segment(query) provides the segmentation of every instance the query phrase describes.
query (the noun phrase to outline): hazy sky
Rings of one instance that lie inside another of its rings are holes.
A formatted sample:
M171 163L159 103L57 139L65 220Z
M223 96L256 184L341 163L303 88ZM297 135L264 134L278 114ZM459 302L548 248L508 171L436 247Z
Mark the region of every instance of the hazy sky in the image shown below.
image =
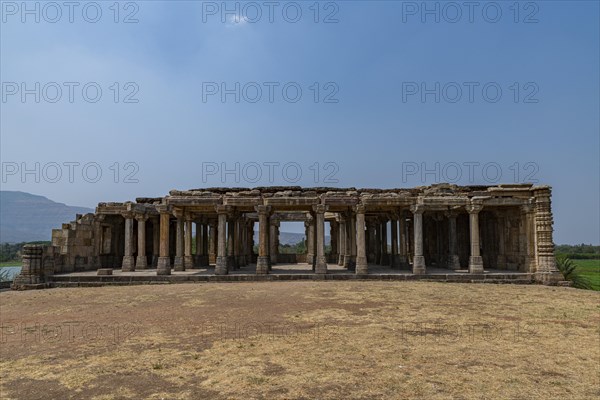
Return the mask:
M556 243L600 242L599 7L596 1L489 2L409 2L379 1L215 2L173 1L102 2L75 2L71 9L60 2L1 2L1 134L2 190L23 190L73 205L94 207L99 201L125 201L141 196L163 196L170 190L215 186L301 185L305 186L410 187L442 181L482 184L533 181L553 186Z

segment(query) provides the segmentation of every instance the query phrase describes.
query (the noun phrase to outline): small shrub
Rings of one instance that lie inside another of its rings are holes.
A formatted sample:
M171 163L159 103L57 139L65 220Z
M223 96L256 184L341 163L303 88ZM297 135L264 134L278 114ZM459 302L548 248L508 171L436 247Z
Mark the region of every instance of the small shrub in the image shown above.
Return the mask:
M557 267L563 275L565 279L572 282L572 286L576 288L591 290L593 289L591 281L586 277L580 274L575 263L571 259L567 257L557 257Z

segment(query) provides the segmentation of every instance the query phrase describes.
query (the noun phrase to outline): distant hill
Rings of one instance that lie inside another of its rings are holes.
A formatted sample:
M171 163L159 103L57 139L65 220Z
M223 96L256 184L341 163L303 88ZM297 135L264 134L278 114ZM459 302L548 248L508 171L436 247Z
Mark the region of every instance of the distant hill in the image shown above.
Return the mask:
M70 206L52 201L45 197L18 191L0 191L0 242L16 243L30 241L51 240L51 230L75 219L76 214L83 214L95 211L89 208Z

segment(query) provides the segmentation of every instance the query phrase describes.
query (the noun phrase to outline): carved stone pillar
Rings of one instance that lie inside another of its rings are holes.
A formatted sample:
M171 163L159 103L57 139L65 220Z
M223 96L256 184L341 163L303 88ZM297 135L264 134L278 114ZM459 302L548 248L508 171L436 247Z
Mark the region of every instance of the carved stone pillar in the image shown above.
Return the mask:
M270 261L269 250L270 250L269 239L269 235L270 223L269 225L270 210L269 206L260 205L255 207L259 218L259 252L256 269L256 274L268 274Z
M483 261L480 252L479 216L479 212L483 209L483 205L478 203L473 203L467 206L467 211L469 214L470 238L470 247L469 270L470 273L483 273Z
M192 251L192 217L188 212L185 216L184 249L184 260L183 258L184 269L192 269L194 266Z
M153 253L152 260L152 267L156 268L158 264L160 243L160 216L156 217L152 217L152 230L153 238L152 255Z
M377 263L376 238L376 225L374 220L370 219L365 221L366 225L366 237L367 245L366 243L367 258L368 262L373 263Z
M227 266L229 271L233 271L237 268L237 264L235 248L236 243L235 242L235 235L236 233L235 228L236 222L235 224L236 215L230 215L227 224Z
M408 267L409 265L408 247L409 243L408 233L407 218L405 211L400 211L398 220L399 224L399 253L398 258L400 267Z
M218 245L217 220L213 219L210 219L209 224L209 228L210 232L209 237L209 264L216 264L217 252Z
M388 243L387 242L387 220L385 220L380 224L381 240L381 255L380 264L383 265L389 265Z
M344 267L351 271L354 271L356 267L356 256L357 252L356 243L356 217L353 211L352 211L347 214L346 223L347 234L346 247L346 255L344 259Z
M183 257L184 255L184 214L183 210L178 209L173 211L176 218L176 226L175 231L176 237L175 252L175 256L174 260L173 267L175 271L184 271L185 269Z
M227 206L219 205L215 207L218 214L218 236L217 251L215 273L217 275L227 275L228 273L227 257L226 252L226 240L227 216L229 209Z
M521 218L519 226L520 228L519 240L521 257L523 266L521 269L524 272L528 272L535 273L537 264L536 260L535 241L535 237L533 223L533 219L534 207L532 203L530 204L526 204L521 207Z
M236 225L235 229L236 233L235 243L236 247L237 259L236 258L238 269L246 265L246 258L245 245L246 241L245 239L247 232L245 228L245 218L241 216L236 219Z
M133 254L133 234L134 214L130 212L123 215L125 219L125 237L124 254L122 264L122 272L128 272L135 271L135 260Z
M330 223L330 243L331 251L328 260L329 262L329 258L332 262L337 264L338 259L339 231L339 225L337 221L333 220Z
M495 229L497 230L498 244L498 251L497 258L496 262L499 269L507 269L506 246L506 217L504 211L496 211L495 214L497 222Z
M279 232L280 222L272 216L270 223L270 258L271 264L275 264L278 262L279 244Z
M315 219L310 215L305 222L305 226L307 226L308 233L307 236L307 257L306 262L310 265L315 265L315 231L314 227L315 223Z
M356 217L356 255L356 265L355 274L368 274L368 267L366 246L365 229L365 209L364 205L360 204L355 207Z
M160 246L159 257L157 265L157 275L171 275L171 262L169 252L169 234L170 214L166 205L162 205L157 207L160 214Z
M450 211L445 214L448 219L448 243L449 247L448 256L448 268L452 270L456 270L460 269L460 262L458 254L457 237L457 211Z
M398 263L398 222L396 218L392 216L391 221L391 245L390 268L396 268L399 266Z
M146 221L149 217L146 215L137 215L136 219L138 223L138 248L136 261L135 268L139 270L147 269L148 265L147 263L146 248Z
M324 214L327 210L327 206L320 204L313 207L316 215L315 222L316 220L316 256L315 273L320 274L327 274L327 260L325 254L325 243L324 239L325 235Z
M339 218L339 222L338 249L339 250L338 263L339 267L344 265L344 259L346 252L346 234L347 236L346 227L346 222L344 216L340 214Z
M195 225L195 233L196 231L195 240L195 245L194 264L196 268L201 267L201 259L203 255L203 238L202 225L200 221L194 221Z
M551 188L546 186L541 186L534 191L535 202L534 215L535 241L534 239L536 254L536 280L546 284L552 284L564 279L562 275L557 268L554 252L553 233L553 215L551 209Z
M413 274L426 274L426 268L425 259L423 253L423 218L424 206L421 204L417 204L410 207L413 214L414 226L414 245L413 268Z

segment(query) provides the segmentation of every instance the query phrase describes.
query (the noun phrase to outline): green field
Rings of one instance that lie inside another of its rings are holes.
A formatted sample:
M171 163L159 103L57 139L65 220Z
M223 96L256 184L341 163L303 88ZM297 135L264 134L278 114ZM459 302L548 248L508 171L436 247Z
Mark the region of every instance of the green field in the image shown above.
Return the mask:
M600 260L584 260L575 259L571 260L577 265L579 271L583 275L587 277L592 283L594 290L600 291Z
M20 266L21 264L21 260L14 260L12 261L6 261L0 262L0 269L1 267L12 266Z

